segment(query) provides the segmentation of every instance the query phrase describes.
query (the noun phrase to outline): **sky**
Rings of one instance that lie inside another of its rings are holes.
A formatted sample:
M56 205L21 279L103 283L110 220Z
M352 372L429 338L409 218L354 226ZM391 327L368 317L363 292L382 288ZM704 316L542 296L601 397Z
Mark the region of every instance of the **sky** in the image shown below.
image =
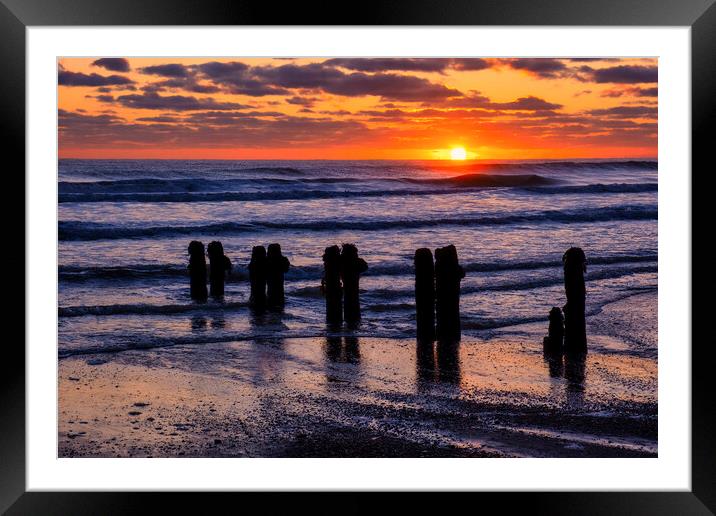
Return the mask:
M658 59L647 58L239 58L63 58L58 61L59 158L257 159L448 159L457 157L472 159L657 158L657 129Z

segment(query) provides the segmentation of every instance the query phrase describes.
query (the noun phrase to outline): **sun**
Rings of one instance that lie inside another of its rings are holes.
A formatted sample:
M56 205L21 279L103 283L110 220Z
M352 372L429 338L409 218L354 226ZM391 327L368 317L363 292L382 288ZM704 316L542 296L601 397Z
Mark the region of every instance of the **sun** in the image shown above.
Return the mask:
M450 156L451 160L465 160L467 156L467 154L466 150L462 147L454 147L456 148L452 148L450 152Z

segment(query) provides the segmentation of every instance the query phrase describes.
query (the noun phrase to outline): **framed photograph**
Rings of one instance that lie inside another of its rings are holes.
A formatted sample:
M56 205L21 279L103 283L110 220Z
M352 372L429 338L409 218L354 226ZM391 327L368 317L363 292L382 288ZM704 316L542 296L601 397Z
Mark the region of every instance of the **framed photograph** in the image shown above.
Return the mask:
M136 491L155 491L163 504L178 491L352 491L336 503L355 513L368 511L374 491L459 491L493 499L508 509L553 514L712 514L714 510L714 451L706 375L714 354L692 327L706 309L692 300L692 275L709 269L692 250L693 170L706 164L706 127L713 117L715 7L712 1L572 3L556 0L538 6L515 0L498 5L405 3L366 5L351 19L299 10L219 2L92 3L3 0L0 16L6 67L1 101L19 188L26 192L24 236L24 289L25 347L6 345L1 505L9 514L134 512ZM295 494L272 500L272 511L285 512L304 499ZM410 502L423 510L441 501L420 496ZM185 497L168 502L188 511Z

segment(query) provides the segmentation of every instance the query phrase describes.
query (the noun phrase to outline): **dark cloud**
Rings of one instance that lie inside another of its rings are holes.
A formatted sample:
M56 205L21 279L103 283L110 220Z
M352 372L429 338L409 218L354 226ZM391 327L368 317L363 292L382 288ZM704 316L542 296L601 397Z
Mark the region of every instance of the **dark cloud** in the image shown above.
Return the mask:
M124 58L101 58L91 62L92 66L101 67L111 71L120 72L129 72L130 68L129 61Z
M508 66L513 69L526 71L535 76L549 79L562 77L569 69L565 63L561 59L545 58L519 58L517 59L499 59L500 63Z
M367 72L408 71L441 73L450 68L464 71L473 70L482 70L490 67L490 63L486 60L481 58L334 58L323 62L323 66L334 66L356 71Z
M335 66L357 71L368 72L405 71L442 72L450 63L450 59L412 58L337 58L329 59L321 64L325 66Z
M153 92L146 92L139 94L122 95L112 100L128 108L141 109L157 109L175 111L194 111L211 109L212 110L233 110L246 108L248 106L236 103L226 102L218 102L211 98L199 98L191 96L174 95L168 96L162 96Z
M177 123L182 121L181 119L171 116L157 116L153 117L141 117L136 119L136 121L148 122L165 123Z
M155 65L139 68L141 73L149 75L156 75L166 77L171 77L176 78L187 77L191 75L191 72L189 68L180 64L171 63L169 64Z
M283 116L276 118L263 118L251 116L235 116L232 124L208 124L205 117L220 116L228 113L193 114L181 123L167 123L150 120L145 123L132 123L111 115L90 116L60 110L60 138L62 146L103 147L111 147L114 142L121 142L121 148L144 148L149 141L154 146L168 145L213 148L313 147L317 146L338 145L365 140L372 136L371 130L358 121L321 118Z
M167 90L165 89L183 90L195 93L216 93L221 91L221 88L211 84L198 83L193 77L188 77L186 78L173 78L155 82L149 83L142 87L142 90L146 92L159 92Z
M241 94L258 97L270 95L282 95L291 93L287 90L255 76L251 73L251 67L241 62L230 62L226 63L214 62L209 62L195 66L194 69L206 79L234 94Z
M613 98L625 96L646 97L658 97L658 87L643 88L639 87L626 87L628 88L612 89L602 92L601 97L609 97Z
M73 72L62 69L58 73L58 84L61 86L102 86L125 85L133 84L133 81L127 77L118 75L103 76L95 73L87 74L77 72Z
M122 118L112 114L88 115L82 113L69 111L62 109L58 109L58 125L60 128L72 126L104 126L123 121Z
M319 99L315 97L304 97L294 96L286 99L287 103L295 105L299 105L307 107L312 107Z
M233 112L229 111L210 111L206 112L192 113L183 120L193 124L224 126L230 126L240 124L243 120L259 118L279 118L287 115L279 112L272 112L268 111L264 112L260 111Z
M491 63L488 60L480 58L452 58L450 63L452 68L462 71L477 71L489 68L491 67Z
M657 118L657 108L654 106L619 106L610 108L591 110L587 112L590 114L599 116L629 118Z
M389 74L377 74L369 75L358 72L344 76L321 85L321 89L328 93L345 96L359 96L374 95L386 100L409 101L422 101L441 100L462 95L458 90L446 87L445 85L433 83L425 79L412 76Z
M546 100L532 96L522 97L510 102L493 102L487 97L474 91L469 94L461 97L451 98L439 103L439 107L448 108L479 108L488 110L509 111L536 111L561 109L563 105L547 102ZM429 103L423 103L424 106L432 105Z
M562 108L562 105L548 102L540 98L532 96L518 98L517 100L511 102L499 103L492 102L485 106L492 109L507 110L522 110L531 111L554 110Z
M658 80L658 66L623 65L611 67L589 70L589 80L598 83L624 83L628 84L643 83L656 83Z
M361 72L347 74L336 68L317 63L302 65L287 64L276 67L250 67L240 62L226 63L204 63L197 67L204 77L234 93L256 96L290 94L291 90L299 89L345 96L360 96L373 95L392 100L415 101L442 99L460 95L459 91L418 77L385 73L368 74Z
M635 88L632 93L640 97L658 97L658 87L653 87L651 88Z

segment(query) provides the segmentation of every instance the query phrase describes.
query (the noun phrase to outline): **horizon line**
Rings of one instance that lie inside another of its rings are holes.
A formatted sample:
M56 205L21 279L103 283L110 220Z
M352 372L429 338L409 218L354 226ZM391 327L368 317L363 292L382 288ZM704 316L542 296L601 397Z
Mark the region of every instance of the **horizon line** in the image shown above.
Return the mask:
M654 157L572 157L550 158L482 158L459 160L432 158L336 158L333 159L325 158L290 159L286 158L271 159L265 158L149 158L136 157L134 158L118 157L110 157L94 158L65 156L66 157L58 157L58 161L65 160L82 160L89 161L96 160L135 161L139 160L146 161L433 161L448 162L457 164L475 162L502 161L601 161L613 160L628 161L658 161L658 156Z

